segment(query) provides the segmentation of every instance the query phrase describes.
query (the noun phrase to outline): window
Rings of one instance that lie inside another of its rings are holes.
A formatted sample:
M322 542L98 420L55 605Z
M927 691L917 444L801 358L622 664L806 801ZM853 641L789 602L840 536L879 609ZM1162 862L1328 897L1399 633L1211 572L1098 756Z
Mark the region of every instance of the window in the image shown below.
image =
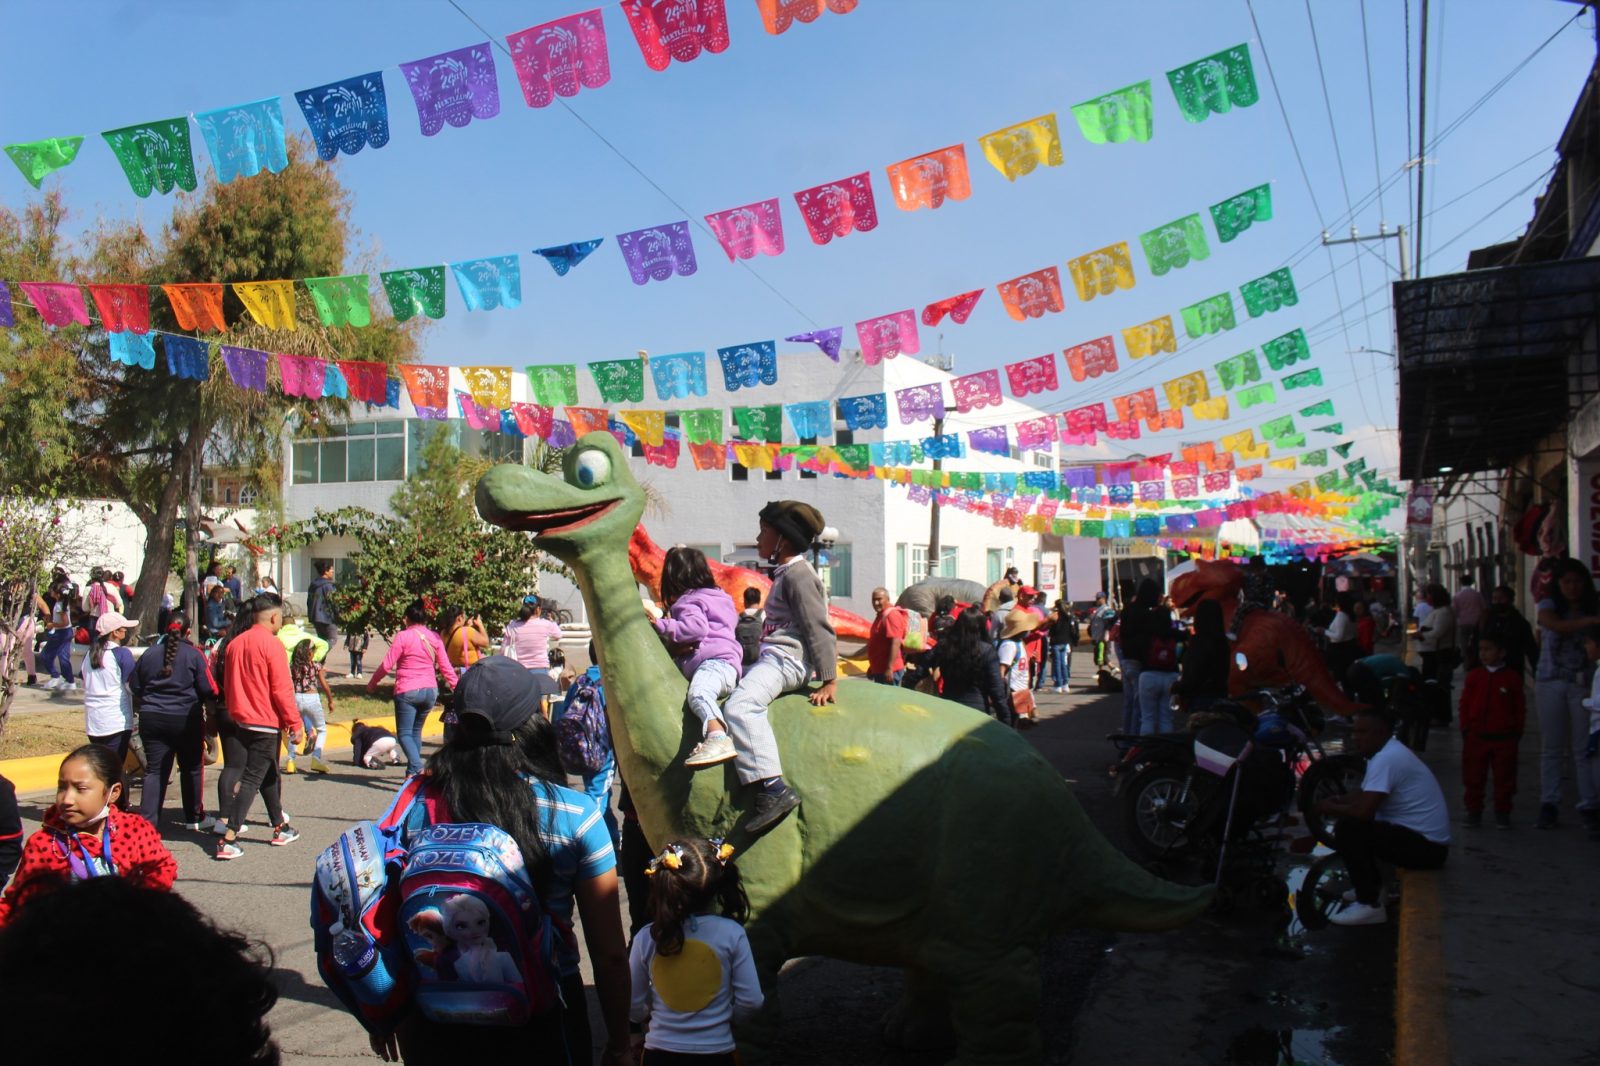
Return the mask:
M224 502L230 504L234 502L235 492L234 488L230 486L224 491Z
M297 442L293 445L292 468L292 479L294 484L317 484L319 480L318 460L319 446L315 440Z
M293 444L292 482L296 484L329 484L403 479L407 421L397 419L333 426L327 435L303 438ZM245 490L239 491L239 503L246 503Z
M849 429L838 429L835 433L835 446L842 446L854 444L854 431Z
M321 442L321 482L326 483L338 483L347 481L347 452L345 439L326 439Z
M852 563L851 546L839 543L825 553L830 561L827 574L828 593L832 597L848 597L852 595Z
M928 561L928 545L924 544L910 545L910 566L907 583L914 583L927 577ZM941 545L940 554L940 563L937 576L945 578L953 578L957 576L959 549L955 546Z
M241 505L246 506L252 505L256 498L256 492L253 487L246 485L240 489L238 496L238 501Z
M986 549L986 569L987 583L991 585L1002 578L1004 565L1002 551L998 549Z
M351 482L366 482L374 480L375 470L375 440L370 436L350 438L347 449L347 480Z

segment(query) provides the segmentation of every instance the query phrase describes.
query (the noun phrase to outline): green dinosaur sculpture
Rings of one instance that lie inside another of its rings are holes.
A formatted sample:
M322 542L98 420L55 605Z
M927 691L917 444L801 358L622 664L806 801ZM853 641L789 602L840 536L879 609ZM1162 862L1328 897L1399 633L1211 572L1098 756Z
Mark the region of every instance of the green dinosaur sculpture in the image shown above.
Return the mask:
M895 687L846 680L834 705L814 707L800 695L783 697L770 710L788 781L802 795L803 806L760 839L743 842L738 859L753 910L747 930L764 985L770 989L784 960L809 954L908 969L907 996L890 1023L907 1037L930 1017L953 1022L960 1064L1036 1063L1041 1059L1039 949L1047 936L1071 926L1153 931L1182 925L1207 908L1209 891L1162 882L1117 852L1090 823L1063 779L1031 745L998 722L956 703ZM693 773L682 760L699 737L699 723L685 710L686 683L648 622L628 560L627 544L641 516L645 498L613 436L599 431L585 436L565 455L563 481L514 464L496 466L477 484L477 509L492 524L536 533L539 545L572 567L587 607L606 684L614 746L646 835L655 848L678 835L724 836L743 811L732 766ZM775 1016L768 1015L739 1035L757 1046L775 1035Z

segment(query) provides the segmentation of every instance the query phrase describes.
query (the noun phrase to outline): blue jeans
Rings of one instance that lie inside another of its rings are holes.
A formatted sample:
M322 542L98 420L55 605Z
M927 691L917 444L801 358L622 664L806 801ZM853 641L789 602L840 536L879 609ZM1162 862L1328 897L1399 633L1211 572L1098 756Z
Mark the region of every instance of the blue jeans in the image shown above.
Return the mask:
M905 671L901 669L887 673L871 673L867 674L868 679L878 684L896 686L901 684Z
M60 676L69 683L74 679L71 663L74 629L69 628L50 630L47 634L42 654L43 660L47 666L51 677Z
M1141 671L1138 686L1138 702L1140 710L1140 726L1138 731L1141 735L1170 732L1173 728L1173 713L1171 707L1171 696L1172 688L1179 675L1172 671L1150 669Z
M1120 668L1124 694L1122 729L1123 734L1137 735L1140 733L1139 677L1142 672L1142 665L1139 661L1125 658L1120 660Z
M423 767L421 741L422 733L429 711L437 701L437 688L425 688L396 693L394 697L397 739L407 759L407 774L421 773Z
M1051 649L1051 669L1053 684L1057 687L1065 686L1069 683L1071 647L1067 644L1052 644Z

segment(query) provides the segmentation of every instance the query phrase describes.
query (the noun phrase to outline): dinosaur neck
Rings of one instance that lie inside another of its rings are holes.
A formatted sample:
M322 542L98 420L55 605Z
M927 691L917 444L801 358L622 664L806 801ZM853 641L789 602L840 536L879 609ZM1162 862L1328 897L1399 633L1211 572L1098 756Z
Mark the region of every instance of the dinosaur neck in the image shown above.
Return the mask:
M641 812L656 805L664 773L688 774L680 763L672 770L683 736L687 683L665 649L644 611L625 551L595 551L592 557L582 557L573 568L587 608L604 677L611 733L622 773Z

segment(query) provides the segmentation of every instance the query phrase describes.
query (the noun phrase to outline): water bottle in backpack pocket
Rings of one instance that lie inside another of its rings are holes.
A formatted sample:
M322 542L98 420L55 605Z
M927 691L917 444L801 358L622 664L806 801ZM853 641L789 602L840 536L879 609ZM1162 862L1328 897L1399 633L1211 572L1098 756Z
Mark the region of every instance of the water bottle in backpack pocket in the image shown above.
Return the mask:
M555 954L555 930L534 889L518 845L511 836L495 826L478 823L444 823L429 826L414 837L400 877L398 919L407 953L415 965L414 1002L430 1020L438 1023L516 1026L559 1005L559 970Z
M370 1033L391 1033L410 1003L414 981L411 965L398 932L397 897L390 889L389 866L398 850L397 835L368 821L355 824L318 857L313 881L311 918L318 969L325 983Z

